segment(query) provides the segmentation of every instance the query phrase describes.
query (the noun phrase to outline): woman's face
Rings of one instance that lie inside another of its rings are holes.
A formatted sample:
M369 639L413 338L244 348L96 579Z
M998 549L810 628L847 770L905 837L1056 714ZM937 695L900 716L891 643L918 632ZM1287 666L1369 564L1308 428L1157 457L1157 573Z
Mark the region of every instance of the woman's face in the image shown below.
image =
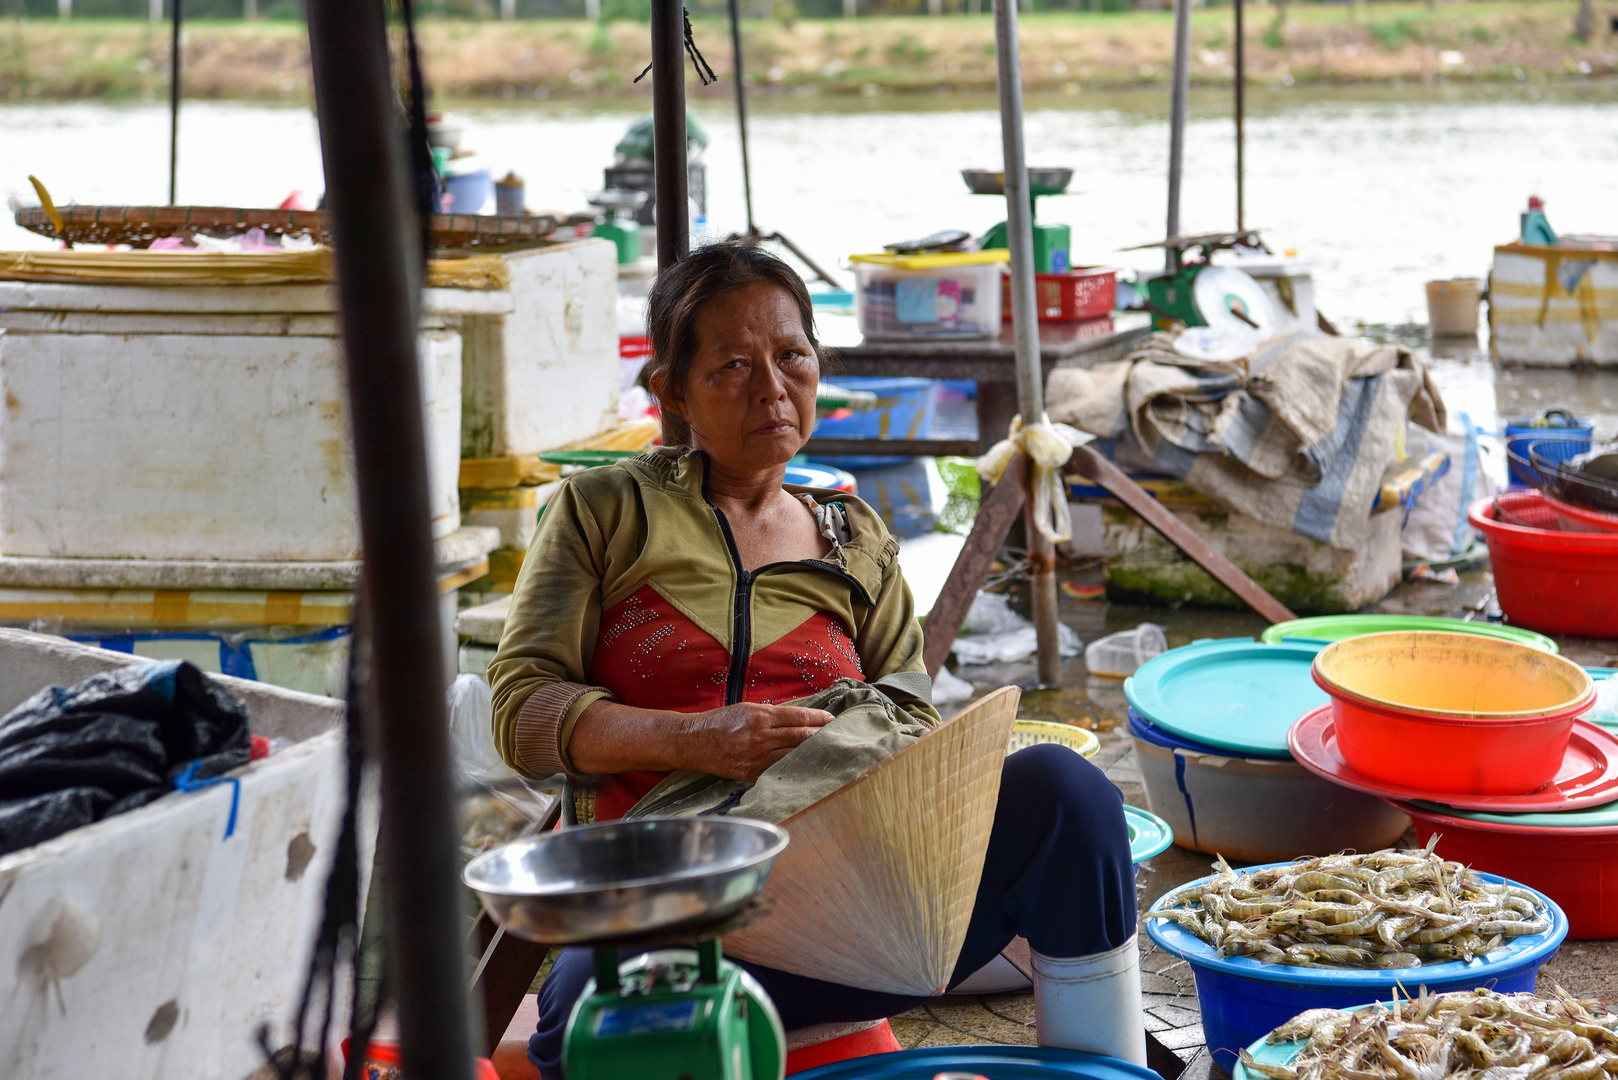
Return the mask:
M684 387L653 386L661 401L690 425L694 447L706 452L717 465L729 471L744 472L781 466L801 450L814 426L819 360L804 330L797 305L788 292L774 284L756 283L721 295L702 308L694 322L697 346Z

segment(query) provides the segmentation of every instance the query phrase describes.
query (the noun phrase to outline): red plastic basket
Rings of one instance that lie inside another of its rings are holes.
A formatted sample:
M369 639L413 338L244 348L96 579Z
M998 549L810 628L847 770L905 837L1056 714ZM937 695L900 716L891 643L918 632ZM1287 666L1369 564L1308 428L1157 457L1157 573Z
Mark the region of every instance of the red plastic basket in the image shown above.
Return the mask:
M1561 516L1540 491L1518 491L1476 501L1468 510L1469 522L1483 534L1488 547L1500 606L1510 623L1545 633L1601 638L1618 637L1618 533L1561 531Z
M1116 267L1079 267L1060 274L1035 274L1035 295L1039 321L1064 322L1103 317L1111 313L1116 303ZM1002 275L1002 320L1008 323L1013 319L1009 275Z

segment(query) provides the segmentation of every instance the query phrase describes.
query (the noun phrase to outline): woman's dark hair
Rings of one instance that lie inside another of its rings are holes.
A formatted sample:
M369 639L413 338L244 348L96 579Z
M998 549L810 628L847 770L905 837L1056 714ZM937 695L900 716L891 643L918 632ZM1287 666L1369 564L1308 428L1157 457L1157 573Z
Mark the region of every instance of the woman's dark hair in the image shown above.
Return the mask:
M715 243L701 248L658 273L648 299L647 324L652 356L644 374L649 387L653 376L662 373L665 386L684 386L698 345L694 324L700 312L716 298L738 289L760 283L777 286L789 294L798 307L803 329L818 357L822 354L815 333L812 302L802 279L788 264L755 243L738 240ZM690 445L690 429L683 419L664 410L662 416L664 445Z

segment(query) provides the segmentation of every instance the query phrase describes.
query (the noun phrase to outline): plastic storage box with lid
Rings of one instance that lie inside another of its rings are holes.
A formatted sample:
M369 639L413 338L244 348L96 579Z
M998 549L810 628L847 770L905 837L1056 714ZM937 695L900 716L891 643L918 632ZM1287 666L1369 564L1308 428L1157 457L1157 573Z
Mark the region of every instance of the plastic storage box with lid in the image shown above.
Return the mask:
M865 254L851 256L856 276L855 309L858 328L867 339L893 341L991 338L1001 331L1000 266L1008 260L1009 252L1003 248L971 252L932 253L915 255Z
M1354 969L1266 964L1247 956L1227 957L1168 919L1147 920L1147 932L1155 945L1188 961L1194 974L1206 1045L1218 1066L1228 1071L1235 1067L1237 1051L1305 1010L1316 1008L1352 1008L1374 1000L1388 1000L1399 986L1412 992L1419 985L1437 993L1487 986L1502 993L1533 990L1538 969L1555 955L1568 932L1567 918L1552 897L1539 896L1552 918L1547 932L1510 938L1502 949L1468 962L1455 961L1401 969ZM1180 890L1173 890L1151 906L1157 911ZM1498 886L1504 879L1483 872L1483 879Z
M1348 790L1317 777L1289 757L1285 733L1294 719L1327 697L1313 685L1308 668L1320 646L1306 641L1266 646L1244 638L1200 642L1171 651L1148 662L1124 684L1130 704L1129 725L1150 809L1168 822L1179 846L1242 860L1285 858L1347 848L1370 851L1394 841L1408 826L1408 818L1372 796Z

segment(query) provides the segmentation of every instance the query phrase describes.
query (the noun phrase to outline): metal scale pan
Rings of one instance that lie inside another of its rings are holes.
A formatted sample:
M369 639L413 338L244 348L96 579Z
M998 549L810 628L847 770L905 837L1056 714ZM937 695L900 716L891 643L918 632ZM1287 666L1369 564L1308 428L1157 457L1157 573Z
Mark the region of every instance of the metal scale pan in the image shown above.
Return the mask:
M625 941L649 934L714 926L744 911L762 889L775 857L788 845L788 833L773 824L743 818L685 818L624 821L570 828L505 845L474 859L463 871L463 881L476 893L499 925L520 937L548 944L577 944Z

